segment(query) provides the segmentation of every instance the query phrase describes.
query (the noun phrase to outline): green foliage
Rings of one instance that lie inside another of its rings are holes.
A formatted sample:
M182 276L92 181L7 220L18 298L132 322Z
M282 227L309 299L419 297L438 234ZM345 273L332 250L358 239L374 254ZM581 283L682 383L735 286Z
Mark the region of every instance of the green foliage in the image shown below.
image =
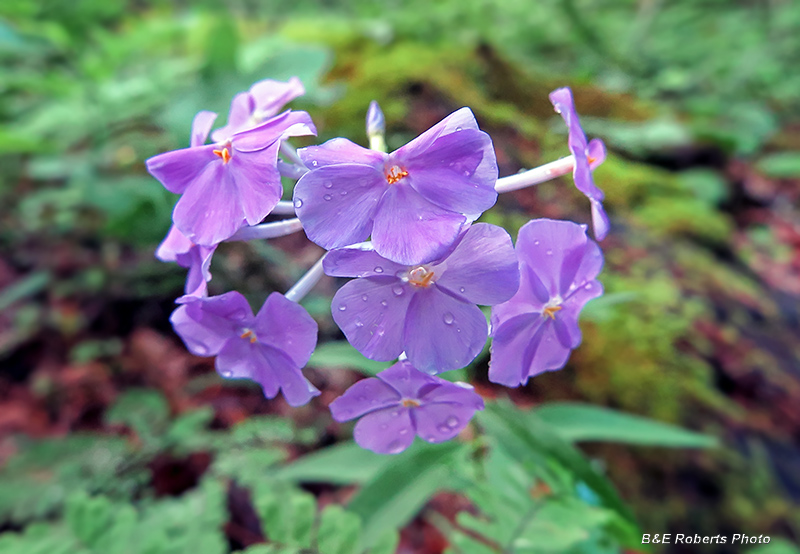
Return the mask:
M569 402L554 402L542 405L534 411L535 415L553 428L560 437L570 442L593 441L606 441L618 443L685 448L705 448L717 445L715 438L644 418L593 405Z

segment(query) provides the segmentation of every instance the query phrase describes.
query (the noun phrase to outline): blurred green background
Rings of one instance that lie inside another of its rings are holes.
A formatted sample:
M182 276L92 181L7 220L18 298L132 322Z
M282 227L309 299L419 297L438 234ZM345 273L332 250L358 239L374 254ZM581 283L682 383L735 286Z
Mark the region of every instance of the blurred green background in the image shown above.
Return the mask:
M82 0L18 0L0 5L0 462L0 543L3 552L224 552L249 547L248 552L357 552L355 544L374 544L374 552L394 552L398 537L382 539L378 530L402 528L396 552L635 552L740 552L756 546L604 544L590 531L614 525L590 512L592 491L546 526L535 537L564 533L568 540L495 549L490 542L462 546L452 524L470 528L456 512L478 514L476 494L444 492L437 466L450 451L420 448L396 464L347 448L350 428L333 423L325 407L357 377L383 368L345 347L328 311L336 283L325 279L303 303L319 323L321 344L308 375L325 392L309 406L291 411L282 400L266 401L255 386L217 379L212 361L189 356L167 321L183 285L184 270L154 260L153 251L168 229L174 198L143 169L146 157L187 144L192 116L200 109L218 111L223 122L232 96L259 79L300 77L309 92L292 106L310 111L324 140L341 135L365 145L364 118L369 100L377 99L386 113L389 148L396 148L452 111L467 104L494 141L502 176L567 155L565 129L546 98L549 90L569 84L588 134L605 139L611 154L594 176L605 193L614 228L604 247L606 296L588 305L583 319L584 341L563 371L537 377L525 388L508 391L487 383L485 355L463 372L487 398L508 397L524 409L550 401L579 401L644 416L718 437L718 448L664 450L648 433L614 432L616 419L576 433L591 470L612 482L644 533L767 534L774 540L758 552L795 552L800 535L800 270L800 4L790 0L515 0L377 1L209 2ZM322 252L301 235L268 242L222 245L213 262L212 294L237 288L257 305L273 290L285 291ZM483 220L505 226L512 234L533 216L588 221L588 204L566 178L503 196ZM308 529L362 529L367 541L292 547ZM328 460L302 466L303 456L333 445L345 448ZM515 465L491 454L487 468L504 475ZM540 416L567 434L572 427L553 410ZM356 484L367 484L343 512ZM532 487L532 497L548 496L548 487ZM148 538L133 548L132 536ZM564 531L571 518L582 524Z

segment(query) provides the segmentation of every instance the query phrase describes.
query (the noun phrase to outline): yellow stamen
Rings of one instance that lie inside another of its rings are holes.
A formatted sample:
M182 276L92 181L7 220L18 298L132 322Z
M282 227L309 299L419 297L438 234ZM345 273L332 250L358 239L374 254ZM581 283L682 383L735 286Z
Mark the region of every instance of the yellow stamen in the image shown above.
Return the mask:
M232 157L232 155L227 147L222 148L224 149L219 150L215 149L213 153L221 158L225 164L229 162Z
M393 166L385 175L388 183L393 184L397 182L408 175L407 171L397 166Z
M409 271L408 282L414 286L418 287L427 288L432 284L435 273L421 266Z
M562 310L562 306L548 306L543 309L542 315L545 317L549 317L555 320L555 313L561 310Z
M257 339L256 335L251 330L247 330L239 337L244 339L248 337L251 343L256 343Z
M407 407L418 407L420 406L420 402L418 400L410 399L403 399L401 402L402 406Z

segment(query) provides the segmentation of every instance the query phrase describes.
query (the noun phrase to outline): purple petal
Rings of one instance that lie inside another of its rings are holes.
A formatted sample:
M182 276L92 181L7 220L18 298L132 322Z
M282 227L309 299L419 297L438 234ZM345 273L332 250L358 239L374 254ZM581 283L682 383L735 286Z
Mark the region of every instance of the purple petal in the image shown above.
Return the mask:
M498 173L496 161L491 140L487 134L477 130L465 130L439 137L427 151L417 153L416 157L396 161L408 171L408 184L429 201L438 206L455 212L478 215L493 206L497 198L497 193L494 188Z
M419 370L434 374L449 370L461 368L470 363L480 352L485 344L489 332L484 315L477 306L452 297L434 286L417 292L411 302L405 322L404 337L405 350L411 363Z
M481 396L477 394L472 386L466 383L454 383L435 377L431 377L440 382L425 392L421 397L424 404L439 403L452 403L462 405L469 407L474 411L484 409L484 402Z
M280 175L277 169L277 157L279 145L277 141L265 149L249 152L242 152L238 150L238 141L234 140L233 144L234 152L227 169L235 183L238 192L237 199L241 207L241 212L249 225L259 224L272 210L280 199L283 192Z
M292 361L296 367L301 368L305 366L316 346L318 327L314 320L302 306L288 299L280 293L273 292L269 296L256 316L253 329L260 342L271 345L275 348L284 352Z
M343 422L360 417L370 412L392 406L398 406L401 399L400 395L392 386L377 378L370 378L360 380L349 388L344 394L333 401L329 406L333 417L336 421Z
M587 151L590 169L593 170L595 169L604 162L607 156L606 148L604 142L600 139L596 138L589 141Z
M168 233L164 239L157 248L155 252L155 257L164 262L177 262L177 256L180 254L186 254L195 245L173 224L170 228Z
M399 159L405 159L412 158L430 148L433 143L440 137L462 130L479 130L477 123L472 112L469 108L464 107L451 114L435 125L390 155Z
M354 438L357 444L363 448L382 454L396 454L401 452L411 445L415 436L415 432L408 408L398 407L390 407L370 413L361 418L354 428Z
M207 294L207 283L211 280L210 265L216 246L212 247L207 247L194 245L187 254L178 255L178 263L184 267L188 266L187 280L185 286L185 294L191 296L205 297ZM184 261L188 261L185 266Z
M511 387L516 387L527 381L530 361L524 358L528 345L534 343L538 344L542 338L544 319L543 315L532 313L525 313L509 319L498 325L494 325L489 368L489 381Z
M397 358L403 350L403 330L407 312L413 293L403 286L398 278L391 277L371 277L352 280L338 290L332 301L332 312L333 318L351 344L366 357L380 361L388 361Z
M560 332L559 337L562 341L563 345L570 348L575 348L581 343L581 332L578 324L579 314L587 302L602 295L603 293L603 287L601 283L595 280L584 283L579 287L565 299L562 305L562 310L555 314L555 322Z
M332 250L325 256L323 263L325 273L330 276L343 277L392 276L406 271L407 267L390 261L382 257L373 250L371 245L362 245L358 247L343 248Z
M584 248L587 240L585 227L571 222L545 219L539 219L528 222L520 229L516 248L520 261L532 269L548 292L551 298L566 292L571 282L562 282L562 269L566 260L574 250Z
M370 234L372 227L372 220L387 186L382 174L374 167L357 164L346 163L324 167L308 172L297 182L294 193L294 202L297 215L302 222L308 238L324 248L329 249L349 245L366 239Z
M440 265L433 265L432 269L436 275L436 285L444 288L456 295L476 304L493 305L510 299L519 288L519 274L517 257L510 237L505 230L497 226L481 223L472 226L466 231L457 246ZM440 275L436 274L439 267L443 270Z
M370 166L381 172L381 179L385 182L382 172L387 155L383 153L364 148L344 138L335 138L318 146L314 146L298 149L298 154L304 163L313 170L334 164L358 164Z
M378 378L385 382L395 390L397 394L406 399L421 399L427 389L438 386L448 382L424 373L420 371L409 362L406 359L395 364L378 374Z
M410 187L402 184L389 187L379 204L374 220L372 239L376 251L385 258L401 264L410 265L424 263L435 259L443 255L456 239L466 220L464 216L435 206L426 200Z
M237 151L242 152L252 152L266 148L277 141L296 136L316 135L316 129L309 114L303 111L287 111L274 117L251 129L239 132L232 136L231 139Z
M260 342L253 342L248 338L235 337L228 340L217 357L216 366L219 373L226 378L247 378L260 384L267 398L274 398L280 388L289 404L293 406L305 405L313 396L318 396L319 391L305 379L289 357L281 351Z
M150 158L146 162L147 169L150 174L162 183L164 187L171 192L181 195L193 181L206 171L208 165L220 160L213 152L215 145L204 146L182 149L163 153Z
M190 146L195 147L204 145L207 139L212 126L217 117L216 113L208 111L200 111L195 116L192 123Z
M610 226L608 217L600 201L592 199L591 204L593 228L594 236L598 241L602 241L607 236Z
M460 433L467 425L475 413L474 403L466 405L447 402L449 403L426 403L419 407L412 410L412 415L418 436L430 443L437 443L450 440Z
M232 236L244 223L245 217L239 194L239 190L232 174L218 157L217 162L209 164L203 173L198 176L178 201L173 212L173 221L180 230L195 243L209 246L217 244Z
M306 93L303 85L299 78L295 77L291 77L288 82L284 82L267 79L254 83L249 91L255 101L255 105L256 115L261 118L266 118L271 117L278 113L286 103Z
M571 349L564 346L558 336L552 319L547 318L526 348L522 356L528 366L527 374L523 376L523 384L532 376L545 372L563 368L569 357Z
M255 100L249 92L241 92L234 97L232 101L226 125L212 133L212 140L216 142L223 142L238 132L242 131L254 126L251 117L255 108Z
M170 319L176 332L183 340L191 352L197 355L204 356L214 355L219 352L225 342L232 336L238 335L240 329L249 326L253 321L252 312L248 303L240 293L234 291L218 296L201 299L187 299L185 304L174 311Z

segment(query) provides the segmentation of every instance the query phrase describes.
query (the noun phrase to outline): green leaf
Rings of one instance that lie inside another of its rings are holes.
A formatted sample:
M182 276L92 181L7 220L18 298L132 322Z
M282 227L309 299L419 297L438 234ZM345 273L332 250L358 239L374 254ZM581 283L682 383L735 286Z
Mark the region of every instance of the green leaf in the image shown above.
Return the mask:
M486 410L479 414L479 420L490 436L518 462L533 464L543 467L557 465L570 477L571 484L560 484L560 489L555 492L561 494L567 492L566 486L574 487L581 482L596 495L599 504L617 513L622 524L619 529L619 541L630 546L637 544L637 526L631 513L621 500L610 482L595 471L582 454L562 438L547 424L533 414L524 413L507 403L492 403L487 405Z
M105 416L106 422L110 424L124 424L134 431L144 443L152 445L156 439L164 433L169 419L169 408L166 400L160 392L144 389L131 389L120 396L115 403L107 412Z
M435 445L419 444L396 456L362 488L350 502L349 509L360 516L364 522L364 540L366 546L371 546L386 531L400 528L414 516L436 492L452 487L454 483L452 479L454 461L464 453L465 446L457 442L451 442Z
M601 407L580 403L565 402L544 404L533 412L543 421L551 426L554 431L563 439L571 442L590 441L607 441L642 445L687 448L709 448L717 445L716 438L687 430L639 416L624 413Z
M389 463L392 459L361 448L353 442L348 442L328 447L300 458L274 472L273 476L278 479L302 482L317 482L341 485L366 482L374 478L377 473Z
M340 505L329 505L323 511L320 518L317 543L321 552L325 554L352 554L360 550L359 546L361 535L361 520L357 515L345 511Z
M4 311L13 304L21 300L39 293L51 282L51 274L47 271L37 271L23 278L0 291L0 311Z
M309 362L308 366L324 369L351 369L359 371L366 375L373 376L390 366L390 363L378 362L366 358L362 355L346 341L337 341L323 344L317 347Z
M800 155L796 152L780 152L763 158L757 163L757 168L769 177L776 178L793 178L800 177Z

